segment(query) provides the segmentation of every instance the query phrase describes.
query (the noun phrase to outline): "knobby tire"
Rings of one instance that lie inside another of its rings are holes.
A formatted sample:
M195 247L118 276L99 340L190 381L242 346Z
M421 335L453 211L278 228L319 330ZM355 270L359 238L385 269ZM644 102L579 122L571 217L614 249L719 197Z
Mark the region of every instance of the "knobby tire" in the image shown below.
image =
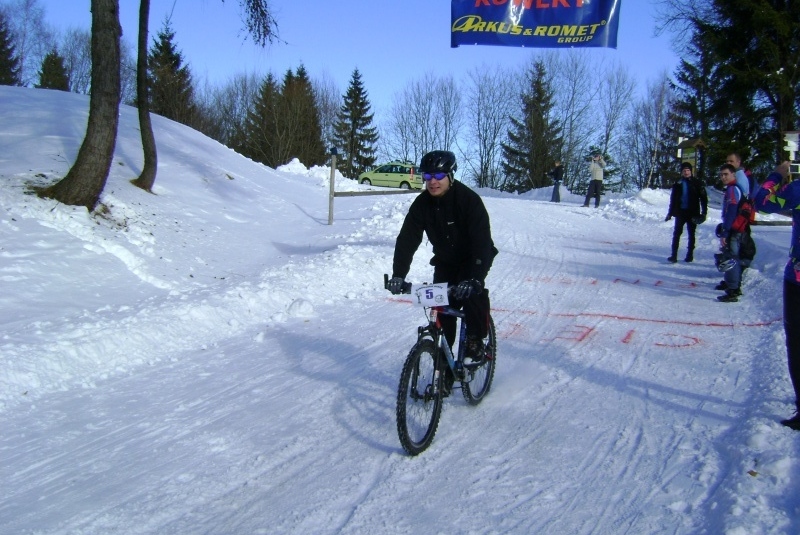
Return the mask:
M471 377L469 381L462 382L462 393L467 403L471 405L478 405L489 392L492 384L495 369L496 357L496 337L495 326L493 320L490 315L488 335L486 341L486 359L484 363L473 371L468 371Z
M396 412L398 435L403 449L413 457L424 451L431 443L437 430L442 408L442 378L444 374L442 369L436 379L436 365L438 350L432 340L427 339L419 342L410 351L403 368L398 389Z

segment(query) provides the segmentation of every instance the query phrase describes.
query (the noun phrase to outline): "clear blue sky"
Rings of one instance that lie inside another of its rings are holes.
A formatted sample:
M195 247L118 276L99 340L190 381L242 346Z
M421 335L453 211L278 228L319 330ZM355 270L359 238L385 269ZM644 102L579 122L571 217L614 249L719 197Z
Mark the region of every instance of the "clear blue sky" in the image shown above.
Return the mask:
M222 83L235 74L250 72L265 74L270 70L279 77L302 63L313 78L325 74L337 83L341 92L345 91L354 67L360 70L374 109L377 113L391 105L393 95L403 89L407 83L427 72L453 74L457 80L474 67L497 64L521 67L533 53L531 49L479 46L450 48L450 2L439 0L382 0L367 2L363 0L271 0L282 41L262 50L254 46L243 31L239 0L151 0L150 42L171 12L176 43L199 81L206 77L212 84ZM654 22L652 0L621 0L618 49L584 49L586 53L607 61L617 61L630 66L642 88L664 71L671 73L679 61L670 48L668 37L653 38ZM91 17L88 0L80 2L57 0L39 0L46 11L46 20L56 28L90 27ZM135 46L139 1L120 0L120 12L124 39Z

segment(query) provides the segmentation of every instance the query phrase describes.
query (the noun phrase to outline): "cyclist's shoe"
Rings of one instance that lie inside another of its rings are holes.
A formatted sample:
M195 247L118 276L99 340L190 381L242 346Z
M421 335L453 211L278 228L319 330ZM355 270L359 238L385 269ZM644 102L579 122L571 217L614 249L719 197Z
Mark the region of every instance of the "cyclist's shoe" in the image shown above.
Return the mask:
M475 367L481 365L485 361L486 353L486 349L484 341L478 338L468 337L466 343L466 354L463 362L465 366L470 366Z
M723 291L727 289L728 287L726 281L722 280L719 284L716 285L714 289L719 291Z

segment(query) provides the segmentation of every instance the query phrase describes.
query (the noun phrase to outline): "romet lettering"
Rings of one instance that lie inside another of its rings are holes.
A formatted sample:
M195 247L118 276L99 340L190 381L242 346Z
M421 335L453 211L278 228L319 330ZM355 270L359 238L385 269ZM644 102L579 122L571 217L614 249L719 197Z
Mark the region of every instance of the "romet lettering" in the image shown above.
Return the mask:
M562 7L568 8L572 7L569 0L511 0L512 6L518 6L523 5L525 9L530 9L533 7L538 9ZM475 7L482 7L499 6L507 4L509 0L475 0ZM583 7L584 0L574 0L574 7Z
M543 26L537 26L532 35L539 37L561 37L576 38L574 42L591 40L591 38L603 24L594 24L590 25L565 25ZM568 40L566 42L573 42Z

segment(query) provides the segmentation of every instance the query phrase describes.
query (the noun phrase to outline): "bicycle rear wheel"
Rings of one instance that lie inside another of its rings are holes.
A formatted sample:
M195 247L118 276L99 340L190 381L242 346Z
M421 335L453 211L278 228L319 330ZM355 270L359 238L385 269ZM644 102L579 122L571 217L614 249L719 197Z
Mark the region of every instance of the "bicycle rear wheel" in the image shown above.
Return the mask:
M475 369L466 371L468 380L462 381L462 392L465 399L470 405L478 405L490 390L494 375L496 359L496 337L495 326L492 318L490 315L488 334L485 345L486 355L485 361L482 365Z
M398 434L402 446L406 452L413 456L422 452L430 445L437 429L442 407L442 373L437 374L436 366L438 349L431 340L424 340L417 343L410 352L406 360L402 371L398 390L396 412Z

